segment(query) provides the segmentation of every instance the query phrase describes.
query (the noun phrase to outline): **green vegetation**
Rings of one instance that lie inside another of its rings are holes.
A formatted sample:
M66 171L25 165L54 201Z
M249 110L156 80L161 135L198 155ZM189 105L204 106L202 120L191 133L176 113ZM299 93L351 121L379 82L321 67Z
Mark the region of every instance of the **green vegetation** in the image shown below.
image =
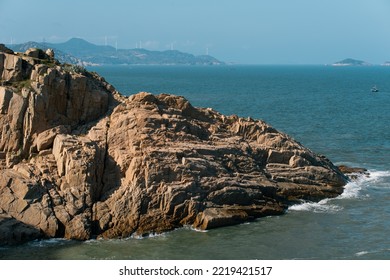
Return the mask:
M24 80L10 83L12 84L11 85L11 86L16 89L17 92L21 92L23 88L25 88L32 89L31 82L31 80L29 79Z
M55 67L56 65L60 65L60 64L57 60L51 59L40 59L40 63L48 66L49 67Z
M31 80L29 79L24 79L26 80L16 81L10 81L0 80L0 85L12 89L14 93L21 93L23 88L32 89Z
M83 66L71 64L64 64L63 67L64 70L71 73L76 73L84 75L86 75L87 71Z

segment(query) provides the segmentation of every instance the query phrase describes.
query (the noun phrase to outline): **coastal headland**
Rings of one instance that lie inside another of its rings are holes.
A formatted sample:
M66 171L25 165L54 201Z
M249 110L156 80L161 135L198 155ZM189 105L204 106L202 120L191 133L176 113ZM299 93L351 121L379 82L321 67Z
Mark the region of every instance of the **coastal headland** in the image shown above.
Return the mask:
M118 238L167 231L178 227L187 226L203 230L245 222L264 216L283 214L290 205L307 201L315 201L340 195L349 179L324 156L316 154L285 134L276 130L261 120L223 115L210 108L195 108L184 97L165 94L154 95L143 92L127 97L122 95L101 77L78 66L58 63L52 50L29 49L24 53L16 53L0 45L0 244L15 244L39 238L62 238L84 240L95 238Z

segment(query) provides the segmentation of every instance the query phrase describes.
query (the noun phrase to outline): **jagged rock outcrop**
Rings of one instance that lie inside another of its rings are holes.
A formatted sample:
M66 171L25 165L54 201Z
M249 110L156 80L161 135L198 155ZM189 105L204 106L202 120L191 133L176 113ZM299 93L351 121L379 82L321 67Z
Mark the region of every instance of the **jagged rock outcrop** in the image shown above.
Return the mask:
M127 98L121 95L98 75L70 66L59 65L52 57L40 50L31 50L23 54L0 53L0 122L0 232L7 233L8 242L0 238L0 243L14 243L40 237L62 237L81 240L97 237L110 238L164 231L185 225L203 229L234 224L269 215L282 214L289 205L304 200L316 201L341 194L347 179L327 158L315 154L288 136L275 130L262 121L222 115L211 109L194 108L184 97L161 94L156 96L148 93L140 93ZM17 234L12 235L10 228L17 229Z

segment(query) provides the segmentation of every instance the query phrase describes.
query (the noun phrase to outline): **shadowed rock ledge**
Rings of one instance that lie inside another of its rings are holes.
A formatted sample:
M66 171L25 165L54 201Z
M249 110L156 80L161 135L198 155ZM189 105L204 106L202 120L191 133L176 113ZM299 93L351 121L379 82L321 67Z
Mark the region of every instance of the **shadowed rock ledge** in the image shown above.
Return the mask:
M156 95L141 93L128 97L122 96L98 75L73 66L60 65L49 52L30 50L23 54L15 54L2 48L0 52L0 175L0 231L8 238L0 238L1 244L11 244L38 238L62 237L81 240L99 237L111 238L165 231L185 225L206 229L240 223L263 216L283 214L289 205L306 200L316 201L341 194L348 179L327 158L315 154L285 134L279 132L262 121L223 115L211 109L195 108L183 97L164 94Z

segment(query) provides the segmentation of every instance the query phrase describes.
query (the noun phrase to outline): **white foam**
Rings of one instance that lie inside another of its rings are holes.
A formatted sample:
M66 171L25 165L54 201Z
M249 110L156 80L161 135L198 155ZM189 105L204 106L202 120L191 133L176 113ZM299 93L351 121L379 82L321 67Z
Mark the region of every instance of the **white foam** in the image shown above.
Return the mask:
M143 235L140 235L135 233L130 236L130 237L124 239L139 239L139 240L147 238L152 238L165 237L166 235L166 233L151 233Z
M324 199L318 202L304 202L301 204L290 206L288 210L295 211L311 211L317 213L334 213L339 211L343 209L341 206L333 204L332 201L342 199L351 199L364 198L369 195L362 195L361 192L363 188L370 187L371 184L377 184L383 182L383 180L390 176L390 171L377 171L373 170L368 172L369 175L365 174L356 174L357 177L346 185L342 194L335 198Z
M390 250L390 248L383 248L379 249L371 251L361 251L354 254L357 256L363 256L369 254L385 254L387 255Z
M389 176L390 178L390 171L381 171L371 170L366 174L356 174L357 178L347 184L344 189L344 192L338 197L335 199L344 199L357 198L361 197L361 193L360 192L362 189L371 187L374 183L375 185L383 183Z
M369 171L369 176L366 177L366 181L369 182L381 182L388 177L390 177L390 171L380 171L372 170L374 171Z
M62 238L50 238L52 239L37 240L31 241L29 244L30 246L35 247L46 247L52 245L58 245L65 244L71 242L70 240Z
M332 199L325 199L318 202L305 202L301 204L290 206L288 210L295 211L309 211L317 213L334 213L344 209L340 206L329 203Z
M204 230L197 228L196 228L192 226L184 226L183 228L191 230L197 232L205 233L209 231L208 230Z
M344 186L344 190L342 194L335 198L336 199L351 199L360 197L360 192L364 183L359 180L361 179L356 179L358 180L350 182Z
M199 232L204 233L208 232L208 230L204 230L195 228L191 229L196 232Z
M367 251L362 251L355 254L357 256L362 256L370 253Z

